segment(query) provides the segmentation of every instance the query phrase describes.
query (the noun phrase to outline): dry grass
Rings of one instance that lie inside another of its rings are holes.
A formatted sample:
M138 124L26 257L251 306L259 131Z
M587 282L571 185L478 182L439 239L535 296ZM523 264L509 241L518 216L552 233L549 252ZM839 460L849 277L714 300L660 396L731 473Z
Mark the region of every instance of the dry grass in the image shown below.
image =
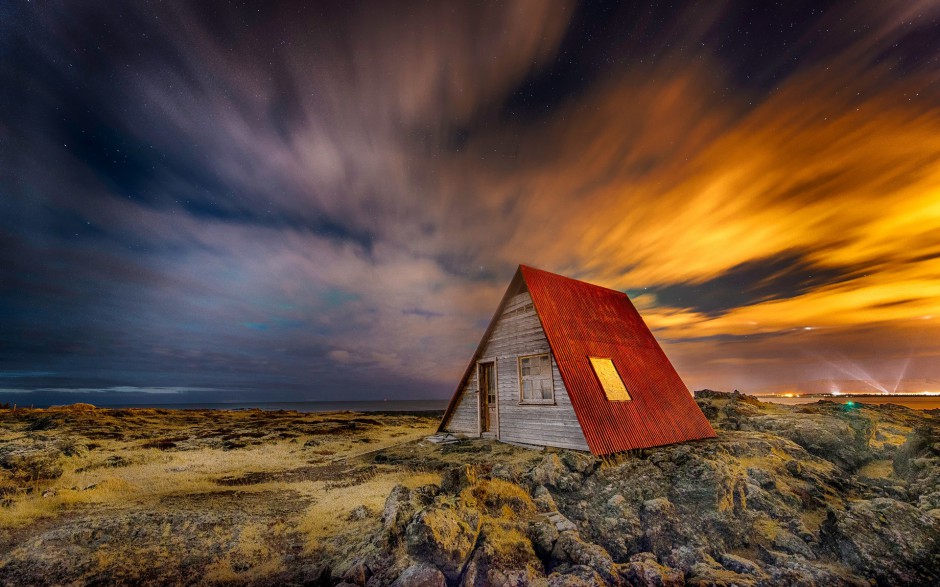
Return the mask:
M27 484L16 484L8 477L0 477L0 482L13 494L12 503L0 510L0 528L16 528L39 518L53 516L85 504L106 505L110 503L123 506L130 502L152 503L168 495L212 492L220 489L218 479L225 477L237 477L251 473L277 473L313 463L323 463L351 458L389 446L418 439L430 433L430 423L415 428L413 423L370 427L362 432L355 430L347 431L345 436L299 434L289 439L271 439L233 450L214 447L210 436L199 430L207 421L161 421L162 417L142 411L145 417L132 418L136 432L141 433L140 425L148 425L162 437L176 438L176 451L145 447L150 441L139 443L128 440L75 438L74 432L88 426L75 426L64 435L60 428L43 432L47 436L60 436L83 447L93 443L95 450L84 449L74 456L59 456L58 462L63 472L59 478ZM251 422L252 412L222 412L222 419L217 428L224 432ZM29 433L8 425L0 428L0 443L25 444L30 438ZM307 426L321 424L324 419L352 420L361 415L297 415ZM324 484L300 483L295 489L311 497L322 495ZM258 483L242 489L246 491L270 491L284 488L284 483ZM117 468L107 465L116 458L128 465ZM104 426L113 427L106 411L101 421ZM95 416L96 412L81 412L82 421ZM308 440L318 441L315 450L304 446ZM201 442L189 440L201 436Z
M894 477L893 460L883 459L885 460L876 460L868 463L860 468L857 472L860 477L866 477L874 479L882 478L884 479Z
M282 582L301 560L316 560L316 553L376 529L386 496L396 483L412 487L440 481L438 474L413 471L409 466L371 465L371 456L376 450L413 442L433 432L438 420L432 417L343 413L319 414L248 411L96 410L0 410L0 466L40 453L53 478L33 479L0 467L0 584L12 576L25 581L41 568L44 582L146 583L140 573L186 583L192 575L216 584ZM369 513L356 521L346 519L360 505Z
M319 499L306 510L297 528L307 537L307 550L315 550L325 547L324 539L334 537L340 532L351 527L348 518L353 509L363 505L369 512L369 519L376 521L380 517L386 498L394 487L399 484L412 488L424 485L440 483L440 475L433 473L390 472L378 475L367 482L353 486L329 490L329 499Z
M50 494L49 489L43 490L44 496L16 500L6 508L0 510L0 526L7 527L16 527L25 525L39 518L53 516L64 510L81 506L93 504L97 505L123 502L132 492L130 483L119 477L111 477L102 479L91 488L80 490L63 487Z
M527 492L518 485L499 479L483 479L461 492L460 499L469 506L479 508L492 517L512 519L517 516L530 514L536 511L536 507Z
M204 576L206 581L212 583L227 583L251 581L278 574L284 570L284 565L280 555L272 550L266 538L268 534L282 535L285 531L285 526L281 523L272 528L266 528L259 524L248 524L239 529L235 546L222 557L209 565Z

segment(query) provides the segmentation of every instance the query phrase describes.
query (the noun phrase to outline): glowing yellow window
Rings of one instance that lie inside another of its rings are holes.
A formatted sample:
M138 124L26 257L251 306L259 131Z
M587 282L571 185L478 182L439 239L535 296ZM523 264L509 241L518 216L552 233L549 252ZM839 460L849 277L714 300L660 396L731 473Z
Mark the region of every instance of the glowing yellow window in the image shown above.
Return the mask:
M631 398L624 384L611 359L605 358L590 357L589 359L608 400L613 401L629 401Z

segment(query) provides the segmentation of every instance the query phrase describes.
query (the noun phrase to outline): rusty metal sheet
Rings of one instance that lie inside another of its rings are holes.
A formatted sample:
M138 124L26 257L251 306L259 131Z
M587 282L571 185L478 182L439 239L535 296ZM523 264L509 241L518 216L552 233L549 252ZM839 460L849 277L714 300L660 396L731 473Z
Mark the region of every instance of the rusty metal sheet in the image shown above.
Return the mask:
M575 411L589 446L594 454L600 455L716 436L711 427L667 357L626 294L525 266L519 268L532 298ZM590 357L609 358L630 394L631 401L609 401L591 365Z

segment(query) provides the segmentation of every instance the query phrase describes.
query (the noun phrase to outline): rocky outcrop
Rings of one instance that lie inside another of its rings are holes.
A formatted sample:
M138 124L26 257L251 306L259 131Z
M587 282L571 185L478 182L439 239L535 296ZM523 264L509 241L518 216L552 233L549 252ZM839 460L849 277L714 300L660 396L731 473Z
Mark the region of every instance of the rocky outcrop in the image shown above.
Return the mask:
M433 498L438 492L438 486L427 486L411 490L401 485L397 485L391 492L386 500L381 520L385 539L395 545L403 534L404 530L418 511L432 503Z
M850 503L844 511L830 510L821 528L821 543L831 554L851 567L862 571L865 576L874 577L880 584L935 584L940 577L940 517L923 511L912 505L887 498L877 498Z
M549 449L525 471L506 467L457 466L443 472L441 486L410 490L397 486L387 500L383 518L386 548L372 555L370 585L446 585L462 587L528 585L563 587L586 585L769 585L792 584L841 585L920 585L940 582L940 448L937 415L890 406L849 408L825 402L792 408L765 404L743 395L712 392L697 399L717 430L718 438L647 450L606 464L583 453Z

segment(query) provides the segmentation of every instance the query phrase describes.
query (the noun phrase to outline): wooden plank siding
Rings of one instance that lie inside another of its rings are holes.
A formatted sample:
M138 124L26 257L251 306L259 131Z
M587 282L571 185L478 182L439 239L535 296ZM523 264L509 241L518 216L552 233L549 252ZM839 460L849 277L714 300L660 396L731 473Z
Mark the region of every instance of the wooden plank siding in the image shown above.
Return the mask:
M519 382L518 357L546 353L552 353L528 292L524 291L510 298L480 354L480 360L495 360L497 364L498 424L498 438L504 441L585 450L589 449L553 356L551 357L555 404L522 404ZM479 435L479 416L477 410L477 372L474 368L445 427L450 432L468 435Z
M479 425L477 372L475 368L461 393L457 404L444 430L456 435L467 436L479 436Z

